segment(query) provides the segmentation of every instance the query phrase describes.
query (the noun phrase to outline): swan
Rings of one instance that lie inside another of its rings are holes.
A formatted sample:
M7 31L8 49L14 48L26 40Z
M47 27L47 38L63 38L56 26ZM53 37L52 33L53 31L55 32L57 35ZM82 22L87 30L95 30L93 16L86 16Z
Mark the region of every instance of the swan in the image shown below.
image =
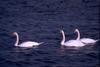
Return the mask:
M44 42L39 43L31 41L24 42L18 45L19 41L19 37L17 32L12 32L14 33L12 34L16 36L16 41L14 46L19 47L26 47L31 48L29 47L37 46L43 43Z
M61 44L62 46L73 47L81 47L86 45L84 44L79 40L70 40L66 42L65 41L65 34L63 30L60 31L63 37L62 42L61 40Z
M99 40L95 40L90 38L82 38L80 39L80 33L78 29L75 29L75 32L77 32L78 36L76 39L76 40L80 40L81 42L85 44L94 44Z

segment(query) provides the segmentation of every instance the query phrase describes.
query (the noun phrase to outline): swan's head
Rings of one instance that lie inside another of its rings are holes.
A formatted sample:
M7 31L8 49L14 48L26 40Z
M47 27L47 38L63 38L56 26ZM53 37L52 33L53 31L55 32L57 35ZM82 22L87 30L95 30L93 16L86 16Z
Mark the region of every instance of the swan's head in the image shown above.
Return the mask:
M74 32L78 32L80 30L76 29L75 30Z
M64 31L62 30L60 30L60 33L64 33Z
M17 35L18 33L17 32L13 32L13 35Z

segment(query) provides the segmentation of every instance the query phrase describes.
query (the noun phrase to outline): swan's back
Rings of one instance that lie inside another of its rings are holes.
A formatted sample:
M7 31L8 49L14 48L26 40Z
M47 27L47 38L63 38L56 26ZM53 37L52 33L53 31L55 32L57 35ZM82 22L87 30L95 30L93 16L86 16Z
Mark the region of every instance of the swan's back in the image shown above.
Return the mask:
M74 47L81 47L86 45L81 42L82 41L76 40L70 40L64 43L65 46Z
M97 40L92 39L88 38L83 38L79 40L82 42L88 44L95 43Z
M40 43L29 41L25 42L24 42L20 44L19 43L19 47L31 47L40 45Z

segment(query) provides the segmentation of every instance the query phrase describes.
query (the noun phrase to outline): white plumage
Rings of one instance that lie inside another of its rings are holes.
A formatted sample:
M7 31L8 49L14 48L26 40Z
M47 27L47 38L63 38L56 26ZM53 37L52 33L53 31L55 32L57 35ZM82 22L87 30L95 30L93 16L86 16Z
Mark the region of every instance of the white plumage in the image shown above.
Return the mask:
M83 38L81 39L80 40L80 41L86 44L93 44L97 42L99 40L96 40L88 38Z
M84 44L79 40L70 40L66 42L65 41L65 35L63 30L61 30L61 31L63 38L61 42L61 45L69 47L81 47L86 45Z
M82 41L76 40L70 40L68 41L63 44L64 46L75 47L81 47L86 45L81 42Z
M31 41L27 41L22 43L18 45L19 41L19 37L17 32L12 33L16 36L16 41L14 46L19 47L27 47L25 48L29 47L28 48L30 47L37 46L43 43L43 42L40 43Z
M75 32L77 32L78 36L76 40L79 40L83 43L87 45L89 44L90 45L94 44L99 40L95 40L90 38L81 38L80 40L80 33L78 29L75 29Z

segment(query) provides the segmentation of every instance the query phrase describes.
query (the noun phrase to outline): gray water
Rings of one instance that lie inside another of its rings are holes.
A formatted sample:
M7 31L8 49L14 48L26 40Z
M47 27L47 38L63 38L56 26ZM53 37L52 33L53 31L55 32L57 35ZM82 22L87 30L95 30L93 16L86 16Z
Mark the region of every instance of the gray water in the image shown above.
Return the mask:
M99 42L92 46L86 46L79 48L62 48L60 44L60 42L62 38L60 31L62 28L65 32L66 37L66 41L71 39L75 39L77 36L76 32L75 34L74 32L75 28L78 28L79 29L81 33L81 37L85 37L95 39L99 39L99 0L51 0L53 1L49 0L0 0L0 67L99 67L100 63L99 65ZM20 39L20 43L27 41L45 42L46 43L42 44L36 48L33 48L35 47L29 49L19 48L14 47L14 44L16 40L15 36L12 35L13 32L18 32Z

